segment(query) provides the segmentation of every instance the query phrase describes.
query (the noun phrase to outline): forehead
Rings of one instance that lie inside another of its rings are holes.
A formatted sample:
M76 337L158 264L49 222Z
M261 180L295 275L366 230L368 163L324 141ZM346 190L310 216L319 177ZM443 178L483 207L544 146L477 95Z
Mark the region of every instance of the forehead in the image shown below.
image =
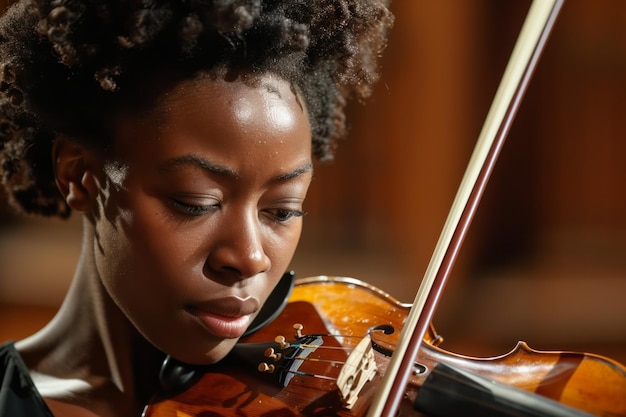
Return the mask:
M311 134L308 116L300 97L287 81L272 75L263 75L252 78L239 77L230 81L220 77L202 76L177 82L159 95L150 107L138 115L127 114L121 116L116 126L114 145L116 156L125 159L145 158L147 152L156 158L186 154L204 155L214 159L217 154L222 164L233 165L242 164L241 153L261 152L268 158L281 156L299 160L310 159L311 149Z
M192 79L180 82L160 96L156 103L155 111L159 113L161 122L170 121L175 117L188 116L192 117L199 113L204 112L207 116L212 113L219 113L223 118L221 123L228 123L233 119L238 123L243 125L266 121L272 123L274 128L280 129L288 127L294 123L296 117L304 117L308 123L308 117L302 101L300 97L288 82L270 74L254 76L243 75L230 80L209 75L201 75ZM175 116L171 110L185 108L185 112L179 112Z

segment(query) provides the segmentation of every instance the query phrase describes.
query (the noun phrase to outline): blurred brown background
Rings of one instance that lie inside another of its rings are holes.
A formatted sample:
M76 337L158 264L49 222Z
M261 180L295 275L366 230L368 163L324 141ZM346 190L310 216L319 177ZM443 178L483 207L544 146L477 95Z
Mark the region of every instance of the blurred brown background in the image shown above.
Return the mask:
M567 0L506 143L434 320L445 340L443 348L471 355L505 354L520 339L534 348L585 351L602 354L626 363L626 193L626 122L622 114L626 105L626 3L621 0ZM423 275L529 5L527 0L394 0L396 24L382 62L382 78L373 97L365 105L355 104L350 108L352 128L350 138L340 145L335 163L318 167L306 207L308 212L302 244L292 266L300 276L321 275L354 276L375 285L403 301L411 302ZM50 318L63 298L78 254L79 218L66 222L15 217L3 209L0 219L0 341L20 338L36 330Z

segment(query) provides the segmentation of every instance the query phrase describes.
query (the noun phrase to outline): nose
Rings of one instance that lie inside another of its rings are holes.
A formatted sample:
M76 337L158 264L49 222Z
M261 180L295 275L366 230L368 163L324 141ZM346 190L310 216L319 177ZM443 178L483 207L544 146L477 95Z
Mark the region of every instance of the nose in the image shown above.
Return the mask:
M242 280L264 272L270 269L271 261L264 248L264 238L262 228L255 213L254 215L239 216L222 224L221 230L217 232L218 237L207 258L206 266L211 270L209 276L232 280Z

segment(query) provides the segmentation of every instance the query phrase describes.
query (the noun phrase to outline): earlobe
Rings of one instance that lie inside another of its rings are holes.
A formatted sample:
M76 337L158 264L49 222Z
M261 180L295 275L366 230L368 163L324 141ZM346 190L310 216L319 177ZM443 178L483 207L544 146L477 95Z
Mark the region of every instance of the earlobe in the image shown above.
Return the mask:
M88 211L95 197L95 181L90 165L90 161L91 151L70 139L60 135L55 141L53 145L53 163L56 183L58 188L69 206L74 210L84 212Z

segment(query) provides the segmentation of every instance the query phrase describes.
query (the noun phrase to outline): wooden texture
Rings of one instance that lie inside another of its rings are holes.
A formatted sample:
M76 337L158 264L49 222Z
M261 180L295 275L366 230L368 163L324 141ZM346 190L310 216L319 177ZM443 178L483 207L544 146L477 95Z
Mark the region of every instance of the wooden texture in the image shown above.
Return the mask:
M261 353L255 358L230 357L213 367L208 367L195 384L180 393L159 395L146 412L144 417L183 416L253 416L266 415L295 416L364 416L389 359L385 355L377 353L379 374L364 389L354 407L348 410L343 407L332 380L297 375L284 388L269 375L257 373L255 363L267 360ZM433 328L420 352L418 363L429 369L442 362L460 367L503 384L532 392L598 415L626 416L626 368L612 360L588 354L568 352L538 352L521 343L511 352L494 358L475 358L446 351L430 344L439 340ZM351 279L328 277L312 277L298 282L289 303L277 320L247 339L245 343L271 341L280 332L290 341L289 334L294 323L301 323L305 334L334 334L325 338L324 348L345 347L347 351L320 348L311 353L311 357L342 360L358 342L359 338L375 326L387 324L399 330L406 316L407 307L378 289ZM336 377L341 364L320 361L304 361L298 370L313 374ZM413 375L402 408L401 416L415 416L419 414L411 410L409 399L414 397L427 374ZM378 345L393 349L399 332L388 335L373 331L370 336Z

